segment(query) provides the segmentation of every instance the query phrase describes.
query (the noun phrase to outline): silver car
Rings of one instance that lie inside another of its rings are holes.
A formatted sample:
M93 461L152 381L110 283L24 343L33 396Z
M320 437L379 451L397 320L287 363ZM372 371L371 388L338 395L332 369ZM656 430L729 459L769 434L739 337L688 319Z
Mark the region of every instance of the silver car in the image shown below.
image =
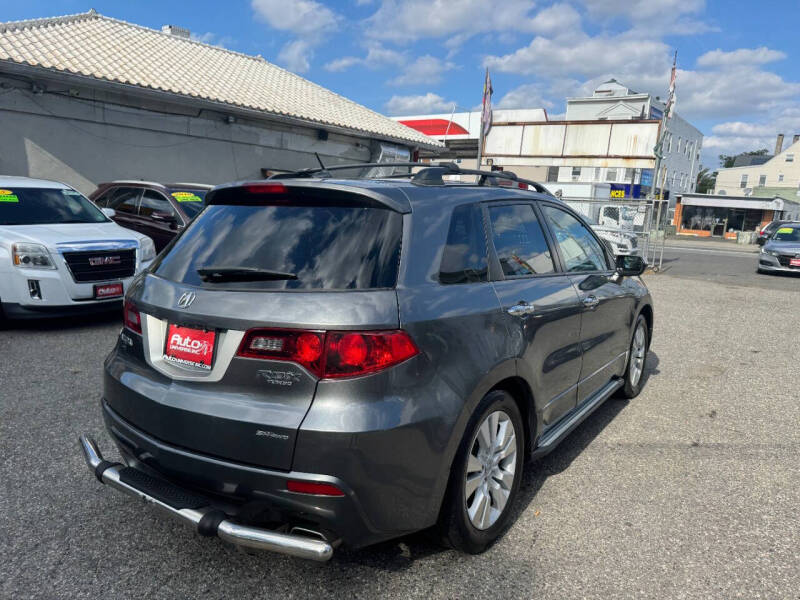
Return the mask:
M788 222L780 225L772 236L761 248L757 269L759 273L782 272L800 273L800 222Z

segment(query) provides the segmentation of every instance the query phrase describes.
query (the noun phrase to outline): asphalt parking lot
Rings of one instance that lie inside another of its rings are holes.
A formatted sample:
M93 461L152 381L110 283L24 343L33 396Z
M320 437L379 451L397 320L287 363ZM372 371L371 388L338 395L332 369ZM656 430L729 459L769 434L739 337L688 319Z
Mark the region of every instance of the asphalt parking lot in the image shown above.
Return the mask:
M646 277L656 305L656 326L645 391L631 403L611 399L547 458L527 466L516 524L494 548L479 557L439 549L420 534L356 552L338 552L329 564L317 564L269 554L247 555L218 540L204 539L152 509L99 484L86 469L76 442L79 433L93 432L107 454L114 456L97 407L101 364L119 329L118 318L13 326L0 336L0 598L348 597L649 598L800 598L800 440L797 384L800 278L762 276L739 286L737 278L707 278L677 264L695 259L677 257L670 270ZM754 256L741 257L742 272L753 270Z

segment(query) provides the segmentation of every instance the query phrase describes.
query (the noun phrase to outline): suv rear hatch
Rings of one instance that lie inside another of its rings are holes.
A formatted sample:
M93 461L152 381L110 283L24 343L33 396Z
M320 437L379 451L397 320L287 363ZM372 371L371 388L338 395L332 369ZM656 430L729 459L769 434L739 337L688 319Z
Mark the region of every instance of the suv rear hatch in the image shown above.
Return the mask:
M403 205L381 202L368 194L336 188L263 183L219 188L207 196L208 206L157 260L151 272L132 291L126 307L126 324L135 331L138 311L143 351L138 362L131 355L120 370L111 366L106 381L106 399L111 408L136 427L165 442L213 456L274 469L290 470L297 430L311 404L331 341L343 335L329 332L361 330L396 330L399 326L395 287L399 263Z

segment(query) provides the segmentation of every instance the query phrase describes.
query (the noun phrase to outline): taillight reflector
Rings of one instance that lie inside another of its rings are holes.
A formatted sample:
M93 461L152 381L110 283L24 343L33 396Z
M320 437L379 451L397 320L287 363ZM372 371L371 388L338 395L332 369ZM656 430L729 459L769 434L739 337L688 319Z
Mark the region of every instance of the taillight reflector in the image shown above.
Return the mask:
M315 482L289 480L287 483L287 490L292 492L315 495L341 497L345 495L344 492L332 484Z
M241 357L296 362L321 378L337 378L354 377L380 371L400 363L418 354L418 349L408 334L401 330L383 331L335 332L271 329L256 329L246 332L237 354Z
M136 333L140 334L142 333L141 322L141 317L139 312L135 305L129 300L124 300L123 315L124 326Z

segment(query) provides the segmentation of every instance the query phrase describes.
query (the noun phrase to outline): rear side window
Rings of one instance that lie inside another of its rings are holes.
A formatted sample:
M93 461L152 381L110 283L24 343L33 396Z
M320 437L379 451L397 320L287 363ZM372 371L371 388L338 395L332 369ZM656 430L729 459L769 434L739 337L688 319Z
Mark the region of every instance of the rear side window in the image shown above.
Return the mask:
M191 221L205 207L204 201L207 191L203 189L174 188L170 190L170 194L179 204L184 213L188 216Z
M451 219L447 242L442 255L439 278L442 284L455 284L477 282L484 282L488 280L488 266L486 241L480 205L475 204L460 206L454 209Z
M505 277L531 276L529 275L552 273L556 270L541 226L531 204L519 204L490 207L489 212L494 246Z
M209 205L177 239L170 251L158 259L155 274L169 280L214 289L261 290L301 289L352 290L392 288L396 285L402 227L402 215L386 209L358 206L314 205L281 203L281 205ZM252 281L245 276L235 281L207 281L200 272L211 268L226 270L256 270L266 277L274 274L275 279Z

